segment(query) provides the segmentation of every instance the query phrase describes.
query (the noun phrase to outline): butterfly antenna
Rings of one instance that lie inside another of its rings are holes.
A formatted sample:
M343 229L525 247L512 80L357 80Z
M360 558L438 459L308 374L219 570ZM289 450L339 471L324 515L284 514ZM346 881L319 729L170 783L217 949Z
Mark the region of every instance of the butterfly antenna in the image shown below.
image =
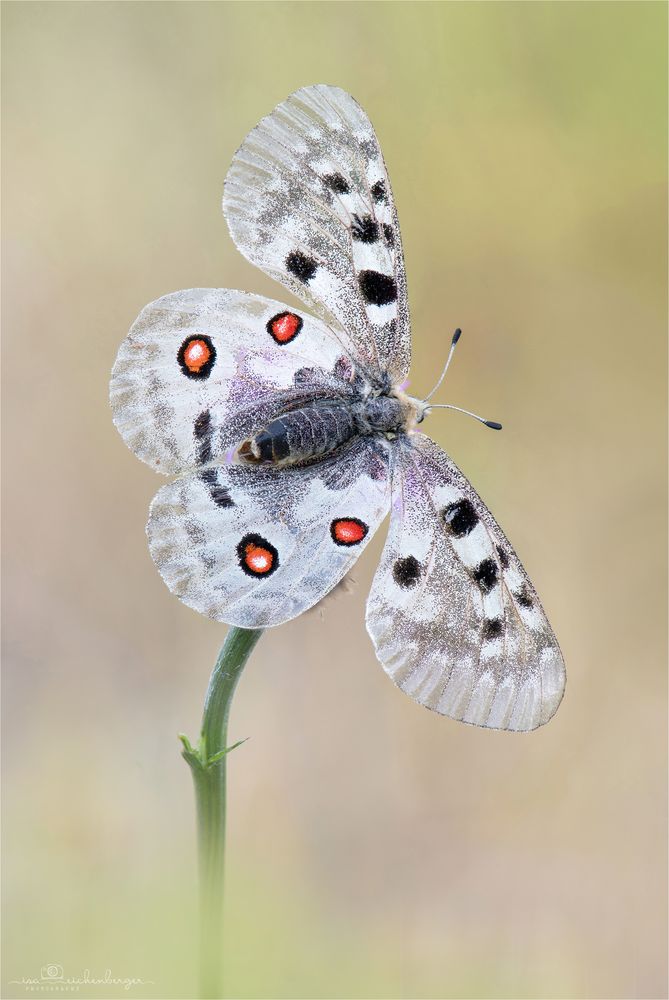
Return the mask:
M486 426L494 430L502 430L502 425L498 422L488 420L468 410L449 404L434 404L429 407L429 409L440 408L452 409L470 416L477 420Z
M444 368L437 383L428 395L423 401L425 403L434 395L442 383L444 379L452 359L456 345L461 336L462 332L460 328L457 328L453 335L449 352Z

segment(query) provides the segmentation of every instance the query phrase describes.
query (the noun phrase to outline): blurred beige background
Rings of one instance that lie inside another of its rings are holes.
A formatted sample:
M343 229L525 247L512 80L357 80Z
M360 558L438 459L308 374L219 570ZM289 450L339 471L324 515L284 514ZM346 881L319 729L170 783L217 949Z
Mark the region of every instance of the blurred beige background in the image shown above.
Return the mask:
M231 157L249 129L291 91L310 82L330 82L350 90L369 112L382 142L402 224L414 329L413 390L426 392L439 373L454 326L466 331L443 397L505 423L499 436L456 414L434 413L429 430L463 468L495 512L534 579L564 650L569 681L563 706L548 727L526 737L475 730L428 713L396 690L377 663L363 625L364 601L382 542L381 534L360 561L355 592L264 636L237 692L230 738L252 737L230 760L227 994L242 997L666 998L665 368L666 364L666 5L658 3L434 4L3 3L5 611L4 692L4 997L29 995L14 983L48 965L153 981L118 993L106 985L77 995L188 998L196 994L194 819L190 775L178 752L177 730L196 736L208 675L225 632L171 597L152 566L143 535L147 506L161 481L127 451L111 423L107 380L119 344L143 304L171 290L195 286L234 286L286 298L235 251L220 211L222 184Z

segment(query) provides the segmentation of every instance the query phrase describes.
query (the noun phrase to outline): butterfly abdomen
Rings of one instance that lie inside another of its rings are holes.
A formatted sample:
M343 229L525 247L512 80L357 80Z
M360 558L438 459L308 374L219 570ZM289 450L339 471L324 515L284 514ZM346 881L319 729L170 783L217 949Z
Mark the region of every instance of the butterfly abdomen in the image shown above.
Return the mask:
M245 462L267 464L292 464L318 457L333 451L355 435L358 430L355 412L348 404L324 401L285 413L272 421L241 444L237 451L238 458Z
M356 435L383 435L394 436L406 430L415 420L415 407L409 402L392 395L379 395L352 403L323 400L279 416L242 443L237 450L237 456L241 461L256 464L292 464L306 461L332 452Z

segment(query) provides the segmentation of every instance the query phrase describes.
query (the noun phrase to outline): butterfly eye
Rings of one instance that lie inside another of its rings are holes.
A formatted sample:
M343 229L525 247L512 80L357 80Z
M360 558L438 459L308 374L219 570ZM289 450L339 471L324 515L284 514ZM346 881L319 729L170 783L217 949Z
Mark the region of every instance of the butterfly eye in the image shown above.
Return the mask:
M194 379L206 379L210 374L216 359L216 352L211 338L205 335L190 336L182 343L177 355L178 362L184 375Z

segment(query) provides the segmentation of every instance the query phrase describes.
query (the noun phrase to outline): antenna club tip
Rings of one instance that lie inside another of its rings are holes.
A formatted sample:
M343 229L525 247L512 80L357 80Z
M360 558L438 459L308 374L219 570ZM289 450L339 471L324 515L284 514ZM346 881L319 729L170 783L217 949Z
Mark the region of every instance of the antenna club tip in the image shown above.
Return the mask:
M453 345L457 344L458 340L459 340L462 334L462 330L459 328L457 328L454 333L452 339L452 345Z
M486 420L485 419L484 424L491 429L496 430L502 430L502 424L498 422Z

